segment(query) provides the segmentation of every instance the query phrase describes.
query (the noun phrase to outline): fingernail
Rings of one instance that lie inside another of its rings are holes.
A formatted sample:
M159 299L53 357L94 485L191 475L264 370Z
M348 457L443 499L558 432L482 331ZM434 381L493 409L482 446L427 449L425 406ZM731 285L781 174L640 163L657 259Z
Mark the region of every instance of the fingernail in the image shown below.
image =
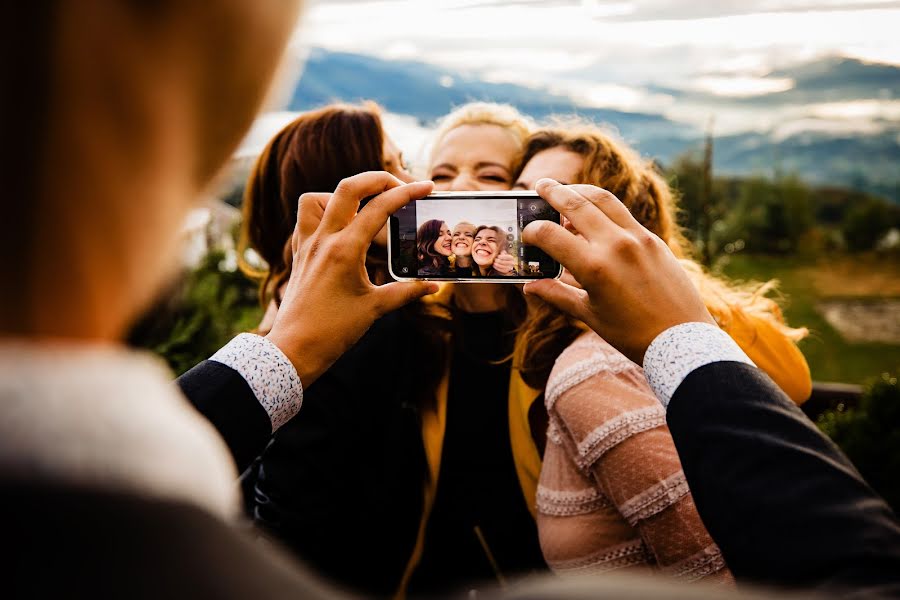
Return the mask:
M559 182L551 178L540 178L534 187L542 187L554 185L559 185Z

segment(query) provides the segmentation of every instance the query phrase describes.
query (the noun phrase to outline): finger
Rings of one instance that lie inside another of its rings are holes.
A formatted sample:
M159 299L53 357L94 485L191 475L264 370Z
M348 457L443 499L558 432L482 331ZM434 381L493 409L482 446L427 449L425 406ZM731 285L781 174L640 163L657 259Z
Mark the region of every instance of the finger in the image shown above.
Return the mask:
M437 292L439 287L436 282L393 282L377 287L372 293L376 296L377 311L380 316L398 309L407 304L424 296Z
M522 238L525 243L535 246L543 250L553 258L562 264L566 269L576 273L584 262L584 258L592 252L590 245L585 239L578 237L567 231L558 224L548 221L540 220L528 224L522 233Z
M630 229L641 226L628 209L614 194L602 188L596 186L580 184L576 184L568 187L587 199L601 210L604 214L621 227L626 229Z
M368 196L372 196L402 185L401 181L389 173L381 171L374 171L359 174L342 180L328 202L323 215L321 227L323 231L332 232L343 230L351 221L359 209L360 201ZM374 233L368 239L368 242L374 237Z
M587 308L587 292L564 283L558 280L545 279L527 283L523 288L524 294L536 296L577 319L587 322L589 315Z
M388 230L387 223L379 230L379 231L374 238L373 241L376 245L386 249L388 242Z
M538 181L535 188L538 193L571 222L574 227L591 239L595 236L601 236L610 231L614 224L592 201L576 191L571 187L560 184L554 180L545 178Z
M576 288L583 289L583 287L574 277L568 269L564 269L562 274L559 279L559 281Z
M300 196L298 204L298 227L300 236L305 239L314 233L319 226L332 193L312 192L314 193L306 193Z
M391 215L412 200L424 197L433 190L433 181L423 181L397 186L382 193L367 204L348 227L348 231L352 229L352 240L363 247L367 246L385 225Z

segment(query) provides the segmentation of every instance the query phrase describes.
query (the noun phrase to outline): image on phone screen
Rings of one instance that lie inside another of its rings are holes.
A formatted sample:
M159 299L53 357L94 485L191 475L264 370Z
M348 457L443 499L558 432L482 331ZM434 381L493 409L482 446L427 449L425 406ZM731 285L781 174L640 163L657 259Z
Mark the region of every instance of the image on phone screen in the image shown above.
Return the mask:
M467 282L509 282L558 277L562 271L560 265L539 248L525 244L522 240L522 230L534 220L549 220L560 223L559 213L534 192L516 192L476 193L448 192L436 194L411 202L390 217L389 239L390 270L395 279L422 279Z

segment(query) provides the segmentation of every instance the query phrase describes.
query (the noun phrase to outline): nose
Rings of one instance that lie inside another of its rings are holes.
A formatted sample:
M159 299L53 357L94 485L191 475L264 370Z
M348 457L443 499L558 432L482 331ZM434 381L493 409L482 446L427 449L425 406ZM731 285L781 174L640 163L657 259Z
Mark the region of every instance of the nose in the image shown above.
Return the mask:
M461 172L453 179L449 187L449 191L476 191L480 189L476 178L472 177L469 173Z
M411 183L417 180L412 176L410 172L405 169L400 168L393 174L404 183Z

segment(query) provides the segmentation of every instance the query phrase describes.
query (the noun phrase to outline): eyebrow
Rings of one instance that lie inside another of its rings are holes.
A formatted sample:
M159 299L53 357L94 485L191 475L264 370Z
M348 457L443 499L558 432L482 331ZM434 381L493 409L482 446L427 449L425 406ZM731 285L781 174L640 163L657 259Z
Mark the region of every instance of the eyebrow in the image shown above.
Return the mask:
M497 167L502 169L505 171L509 172L509 168L506 166L499 163L492 162L486 161L476 163L475 167L476 169L480 168L489 167Z
M497 167L507 172L510 171L508 167L499 163L492 162L488 161L484 161L475 164L475 169L478 169L488 167ZM442 163L435 166L431 170L435 170L443 168L454 171L458 171L458 169L455 165L448 163Z

